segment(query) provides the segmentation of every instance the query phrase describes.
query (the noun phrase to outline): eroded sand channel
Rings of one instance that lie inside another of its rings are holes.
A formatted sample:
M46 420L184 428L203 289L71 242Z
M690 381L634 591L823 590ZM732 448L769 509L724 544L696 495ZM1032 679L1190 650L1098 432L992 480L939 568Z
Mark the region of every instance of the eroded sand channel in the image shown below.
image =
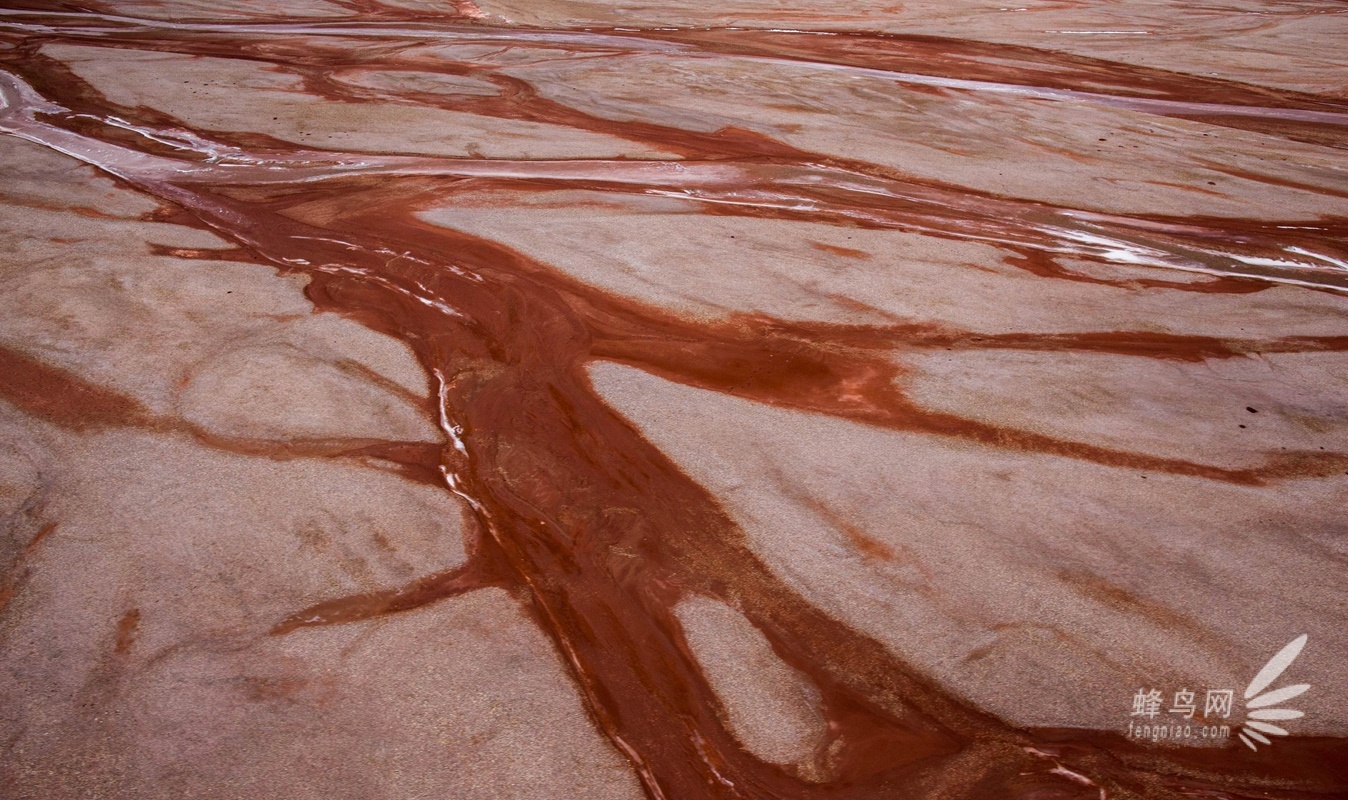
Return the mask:
M0 10L0 229L6 255L0 275L0 797L1034 798L1333 797L1348 793L1343 531L1348 487L1348 184L1344 171L1348 106L1340 8L1316 2L1207 8L1119 3L1028 9L845 2L830 10L575 2L279 2L46 4ZM1304 635L1273 683L1252 681L1272 655Z

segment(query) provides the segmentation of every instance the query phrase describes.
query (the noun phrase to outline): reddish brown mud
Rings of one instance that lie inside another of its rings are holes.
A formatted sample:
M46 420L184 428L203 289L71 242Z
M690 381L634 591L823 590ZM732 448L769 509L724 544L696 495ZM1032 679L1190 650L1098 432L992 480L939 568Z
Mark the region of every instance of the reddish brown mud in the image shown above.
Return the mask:
M0 397L28 412L61 425L81 430L91 427L137 425L146 424L151 417L147 410L134 400L82 380L71 374L5 348L0 348Z
M693 43L712 52L740 56L775 58L869 69L901 74L1076 92L1085 96L1107 97L1125 108L1130 97L1142 104L1149 100L1169 101L1176 106L1146 105L1154 113L1266 133L1328 146L1347 147L1348 137L1341 121L1282 118L1273 109L1302 110L1335 114L1345 113L1346 104L1312 95L1171 72L1028 47L945 39L939 37L847 32L813 33L741 30L652 32L651 37ZM1228 107L1226 111L1184 108L1188 102ZM1249 114L1259 108L1265 113Z
M1346 336L1220 338L1137 331L983 334L912 322L877 327L797 323L752 314L701 321L600 291L498 243L432 226L416 216L457 193L489 189L526 194L559 187L632 195L648 190L619 173L620 158L584 178L465 179L419 175L254 181L217 174L177 179L121 158L125 149L209 165L203 150L189 155L107 122L114 116L150 127L189 128L167 112L113 105L37 48L60 41L259 60L304 78L305 90L338 102L363 102L374 95L331 79L334 72L361 64L486 77L502 91L498 97L453 100L455 110L605 133L708 164L733 163L744 181L700 197L709 213L817 221L1008 244L1011 261L1046 280L1088 281L1053 260L1068 249L1054 227L1069 210L904 177L887 168L812 154L744 129L696 133L658 124L607 120L542 98L525 81L382 47L331 47L315 37L200 30L161 35L110 28L101 32L7 33L20 47L0 59L59 109L44 110L10 129L29 139L73 133L88 147L79 156L166 205L161 218L201 226L237 244L227 258L306 274L311 301L408 343L436 384L444 448L389 442L314 442L298 451L258 442L217 445L381 460L408 477L445 486L473 505L483 534L466 566L417 579L397 589L329 599L275 622L273 634L402 612L483 586L507 586L525 598L569 666L595 722L630 762L650 798L1018 798L1333 797L1348 791L1348 744L1309 738L1282 744L1276 764L1242 754L1150 750L1105 734L1017 729L946 689L867 636L827 616L769 570L715 499L598 397L584 371L595 358L623 362L688 385L881 427L1099 464L1253 486L1348 471L1348 453L1269 452L1261 465L1239 468L1098 446L925 409L905 389L904 355L933 349L1080 352L1188 362L1348 349ZM642 38L694 45L700 53L789 59L1136 99L1258 108L1263 132L1308 138L1302 127L1286 132L1282 111L1344 112L1313 96L1148 70L1031 49L912 37L816 36L739 31L643 32ZM777 655L816 684L829 731L810 765L779 766L757 759L728 730L722 707L681 633L672 608L689 594L714 597L740 610L768 637ZM1332 259L1346 257L1343 219L1304 220L1295 235L1266 220L1094 215L1096 231L1203 265L1225 253L1255 259L1296 246ZM0 393L18 408L68 427L167 425L134 402L17 353L0 349ZM1255 292L1279 277L1334 291L1348 285L1342 274L1273 266L1191 283L1146 279L1133 286L1217 293ZM198 129L201 140L300 160L314 153L270 137ZM840 186L800 187L793 179L820 169L885 183L889 195ZM116 652L134 648L140 611L131 610L116 627ZM1339 147L1343 125L1316 117L1293 121ZM349 5L370 22L407 17L372 2ZM450 107L445 98L409 92L394 99L403 104ZM892 550L855 532L859 548L878 559ZM781 196L809 197L813 211L781 207ZM165 250L182 258L221 258L219 251ZM816 243L830 254L854 259L866 252ZM1193 117L1192 108L1156 112Z
M417 608L461 593L491 585L476 574L481 568L474 562L466 567L458 568L418 579L405 586L392 590L360 594L322 602L296 613L279 623L272 630L272 634L281 635L302 627L353 622Z

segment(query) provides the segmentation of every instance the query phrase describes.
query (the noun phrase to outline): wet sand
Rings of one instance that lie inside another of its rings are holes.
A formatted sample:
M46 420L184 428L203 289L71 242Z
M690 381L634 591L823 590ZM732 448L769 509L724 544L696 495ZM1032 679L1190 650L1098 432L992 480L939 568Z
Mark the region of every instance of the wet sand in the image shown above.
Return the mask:
M1348 794L1343 510L1348 504L1348 67L1334 45L1346 15L1332 2L1220 6L1052 3L1031 9L850 2L831 10L573 2L25 2L0 11L0 231L6 251L0 296L0 796L17 797L1284 798ZM1136 725L1211 723L1221 736L1179 740L1133 735ZM1260 667L1303 634L1293 662L1259 688ZM1205 689L1235 691L1226 713L1201 706ZM1203 713L1177 714L1171 694L1192 689ZM1142 714L1133 697L1154 687L1167 707ZM1282 685L1288 715L1258 710Z

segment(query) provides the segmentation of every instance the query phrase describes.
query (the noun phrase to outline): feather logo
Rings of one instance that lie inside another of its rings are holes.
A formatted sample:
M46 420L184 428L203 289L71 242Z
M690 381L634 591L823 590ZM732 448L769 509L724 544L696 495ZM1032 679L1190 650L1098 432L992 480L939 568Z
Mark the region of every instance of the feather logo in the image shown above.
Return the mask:
M1305 714L1299 710L1283 707L1274 707L1299 696L1311 688L1309 684L1295 684L1265 692L1291 665L1300 654L1307 641L1307 635L1303 634L1292 641L1271 658L1257 674L1243 693L1247 710L1245 722L1237 735L1240 740L1253 750L1258 751L1258 743L1269 745L1273 742L1268 736L1287 736L1289 731L1273 723L1301 718Z

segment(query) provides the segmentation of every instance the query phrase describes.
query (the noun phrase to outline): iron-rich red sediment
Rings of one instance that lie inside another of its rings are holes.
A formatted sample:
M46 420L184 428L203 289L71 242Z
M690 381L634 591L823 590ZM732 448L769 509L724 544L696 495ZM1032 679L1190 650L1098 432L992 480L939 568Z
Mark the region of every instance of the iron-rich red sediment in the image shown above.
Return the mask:
M1075 212L1103 234L1162 253L1182 268L1213 273L1199 280L1121 279L1117 285L1201 293L1258 293L1278 280L1332 293L1348 286L1340 271L1279 266L1266 258L1291 246L1345 259L1344 219L1290 220L1091 214L903 176L892 168L807 151L745 128L695 132L649 122L609 120L545 98L520 77L404 50L399 34L342 40L340 24L311 34L222 25L171 30L38 14L5 18L3 66L60 108L6 110L8 130L36 142L82 142L80 157L163 204L158 219L206 229L238 245L226 258L308 276L307 295L319 309L335 311L408 344L434 382L445 447L398 442L315 442L282 445L224 440L151 413L135 401L13 351L0 349L0 396L27 413L71 429L134 426L187 431L213 447L288 457L300 452L376 461L415 481L438 483L471 503L480 535L467 564L387 591L333 598L276 621L273 636L405 611L487 585L520 592L568 665L593 719L630 763L651 798L1333 797L1348 791L1348 744L1310 737L1281 743L1272 762L1243 753L1150 749L1104 733L1019 729L965 701L871 638L827 616L766 567L718 501L598 397L584 370L595 358L623 362L673 381L767 404L996 448L1248 486L1343 473L1348 452L1283 450L1252 466L1237 467L1100 446L924 408L906 392L905 354L989 350L1072 352L1185 362L1348 350L1346 336L1206 336L1136 330L984 333L925 323L847 325L790 321L752 313L700 320L600 290L502 244L426 223L417 214L466 192L536 194L564 188L633 197L649 190L622 160L593 164L574 177L549 176L525 161L518 178L429 175L437 160L417 161L421 174L350 175L340 170L292 181L245 166L237 178L207 157L144 131L191 128L171 111L115 105L40 48L58 43L249 59L302 79L304 90L341 104L383 100L605 134L682 157L707 214L788 219L1005 244L1007 262L1047 281L1112 282L1063 267L1070 249L1053 231ZM1348 111L1321 97L1013 46L924 37L715 30L578 32L576 41L552 44L573 53L608 52L630 41L676 44L704 58L774 59L1041 89L1128 108L1342 148ZM768 638L778 656L817 685L828 732L815 757L821 776L761 761L736 740L674 617L673 606L690 594L716 598L742 611ZM332 78L337 71L377 64L382 68L484 78L500 92L472 98L357 88ZM258 159L322 169L321 152L261 134L199 129L192 134ZM407 22L414 38L442 23L370 3L357 8L364 30ZM202 166L182 179L125 157L131 151ZM116 652L134 647L142 611L132 610L116 626ZM222 250L160 249L163 255L221 260ZM506 44L527 30L464 27ZM844 260L866 252L818 243L817 249ZM862 549L883 558L888 549L857 532ZM809 211L777 200L808 200Z

